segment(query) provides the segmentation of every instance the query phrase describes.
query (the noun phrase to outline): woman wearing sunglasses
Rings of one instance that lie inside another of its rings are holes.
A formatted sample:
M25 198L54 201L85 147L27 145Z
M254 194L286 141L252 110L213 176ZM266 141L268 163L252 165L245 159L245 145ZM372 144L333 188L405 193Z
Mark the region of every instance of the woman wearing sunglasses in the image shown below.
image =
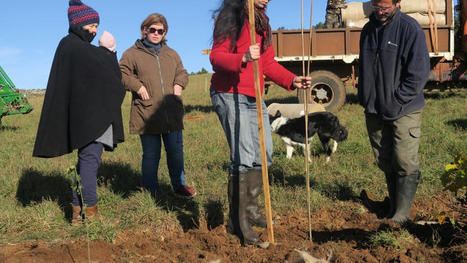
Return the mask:
M183 197L190 198L196 195L196 191L185 184L185 179L183 145L182 135L184 110L181 97L182 91L188 84L188 75L177 52L172 49L167 45L166 37L168 30L168 24L166 19L163 15L155 13L148 16L142 23L140 28L142 38L137 40L135 44L124 52L120 61L120 67L124 84L127 90L132 91L132 99L130 117L130 134L139 134L143 150L142 161L142 185L155 197L158 190L158 169L161 153L162 140L167 154L167 163L172 186L176 194Z

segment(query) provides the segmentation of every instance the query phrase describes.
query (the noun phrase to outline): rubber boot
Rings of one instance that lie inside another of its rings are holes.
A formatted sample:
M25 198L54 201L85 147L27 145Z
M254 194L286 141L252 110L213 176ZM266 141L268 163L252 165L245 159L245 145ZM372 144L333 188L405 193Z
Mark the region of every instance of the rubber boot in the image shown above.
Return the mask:
M394 216L396 208L396 182L395 178L392 174L388 173L386 175L386 180L388 192L389 202L390 200L390 206L386 215L385 218L391 218Z
M421 173L419 172L418 174L401 177L398 177L396 183L396 189L395 193L396 201L396 207L395 214L390 219L394 221L395 223L402 224L410 220L410 210L416 191L416 190L421 178Z
M259 212L258 201L258 197L262 192L263 188L262 173L262 169L252 169L248 171L247 179L248 181L248 203L247 207L248 217L250 224L260 227L265 228L267 227L267 221L265 216Z
M238 178L238 186L239 206L238 210L239 224L240 228L243 238L245 244L256 244L259 242L259 238L256 234L252 229L249 221L247 208L249 200L248 196L249 180L248 181L249 172L240 172Z
M72 206L73 210L72 218L71 223L73 226L77 226L83 223L83 218L81 212L81 206Z
M229 195L229 218L227 226L227 230L231 233L236 235L243 239L244 244L255 244L259 242L259 238L258 237L251 228L248 218L248 214L246 209L248 200L248 186L247 173L231 173L229 176L228 195Z
M236 234L241 232L240 229L238 219L238 173L231 173L229 175L228 186L228 190L229 212L229 216L227 224L227 231L232 234Z

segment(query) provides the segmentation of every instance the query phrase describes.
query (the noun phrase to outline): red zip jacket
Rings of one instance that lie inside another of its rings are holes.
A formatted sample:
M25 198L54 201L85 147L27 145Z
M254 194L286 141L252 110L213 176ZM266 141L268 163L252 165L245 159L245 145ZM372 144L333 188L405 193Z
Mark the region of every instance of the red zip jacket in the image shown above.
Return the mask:
M249 28L249 24L247 20L243 27L239 38L236 45L236 53L230 52L230 38L221 43L214 42L210 56L210 61L213 67L214 73L211 80L211 87L218 92L229 93L237 93L253 97L255 97L254 76L253 63L243 63L242 58L244 54L248 49L251 44ZM286 69L274 60L274 52L272 44L267 50L261 50L261 55L258 63L260 76L266 76L278 85L290 91L295 89L292 84L296 75ZM256 42L260 44L264 36L256 34ZM264 78L261 77L261 91L263 94L264 88Z

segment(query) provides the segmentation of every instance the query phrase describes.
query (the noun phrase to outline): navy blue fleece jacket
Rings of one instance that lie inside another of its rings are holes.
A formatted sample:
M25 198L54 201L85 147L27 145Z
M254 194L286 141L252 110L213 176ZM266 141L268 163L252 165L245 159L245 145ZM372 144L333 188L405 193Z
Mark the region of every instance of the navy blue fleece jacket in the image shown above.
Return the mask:
M424 33L417 21L397 10L393 17L387 24L382 27L372 14L369 21L363 28L360 40L358 94L361 105L365 108L365 113L376 114L383 120L394 120L412 112L421 109L425 104L423 89L430 73L430 62Z

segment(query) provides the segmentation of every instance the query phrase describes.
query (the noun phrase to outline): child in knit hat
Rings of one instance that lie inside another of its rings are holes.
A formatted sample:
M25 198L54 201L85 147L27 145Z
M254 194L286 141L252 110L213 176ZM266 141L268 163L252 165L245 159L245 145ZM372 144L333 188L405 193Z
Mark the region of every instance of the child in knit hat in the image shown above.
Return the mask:
M113 52L115 52L116 48L116 43L115 39L112 34L107 31L104 31L99 39L99 46L105 47L106 48Z

